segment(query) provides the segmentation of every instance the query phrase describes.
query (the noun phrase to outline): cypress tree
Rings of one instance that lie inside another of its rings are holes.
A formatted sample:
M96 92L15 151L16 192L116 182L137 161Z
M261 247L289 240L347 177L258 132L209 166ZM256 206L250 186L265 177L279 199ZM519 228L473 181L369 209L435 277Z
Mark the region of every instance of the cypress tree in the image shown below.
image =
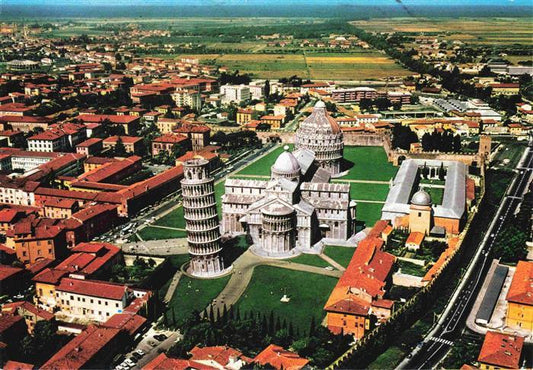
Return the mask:
M312 336L316 329L316 325L315 318L316 317L312 316L310 326L309 335Z
M272 309L270 312L270 315L268 321L268 334L272 336L275 334L275 329L274 314Z
M210 305L209 312L209 321L213 323L215 320L213 308L213 305Z

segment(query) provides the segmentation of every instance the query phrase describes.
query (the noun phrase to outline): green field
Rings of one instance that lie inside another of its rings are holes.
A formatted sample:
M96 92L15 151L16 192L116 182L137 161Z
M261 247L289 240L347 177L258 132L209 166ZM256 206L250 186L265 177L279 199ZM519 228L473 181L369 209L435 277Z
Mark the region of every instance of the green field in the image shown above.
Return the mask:
M299 256L291 259L290 258L290 262L302 264L319 267L325 267L329 266L329 263L328 263L317 255L311 254L303 254Z
M309 330L312 317L318 325L324 314L323 307L338 279L321 275L267 266L257 266L254 271L252 279L245 292L237 303L241 313L252 312L269 315L272 310L275 315L299 328L302 333ZM279 300L285 293L291 298L289 303L283 303Z
M331 258L344 267L347 267L353 255L355 248L346 247L338 246L326 246L324 253Z
M350 184L350 198L357 200L369 200L384 201L386 198L389 191L389 185L387 184L358 183L351 182L344 182L349 184ZM333 180L333 182L343 182L342 180Z
M163 217L154 222L155 225L171 227L180 228L185 229L185 223L184 216L183 207L179 207L174 210Z
M342 179L361 180L369 180L388 181L396 175L398 168L393 166L387 159L386 153L382 147L348 146L344 148L344 159L353 163L353 167L349 171Z
M410 262L404 261L402 260L398 260L397 263L398 263L398 267L402 269L402 273L411 275L419 277L421 277L425 276L426 272L426 268L423 267Z
M369 363L368 369L378 370L382 369L393 368L402 360L405 354L401 349L395 346L391 346L384 352L380 355L370 364Z
M182 238L186 238L186 232L178 230L167 229L152 227L148 226L139 231L138 233L143 240L159 240L163 239Z
M167 312L166 310L167 319L174 322L179 326L183 323L183 320L187 319L193 311L202 312L210 303L223 289L229 280L229 276L216 279L194 279L187 276L182 276L171 300L167 306Z
M356 213L357 211L356 219L359 221L364 221L367 227L372 227L375 223L377 221L381 219L381 214L382 204L372 203L366 203L358 202L357 207Z
M425 187L424 190L430 195L432 204L437 204L441 205L442 203L443 196L444 192L444 188L433 188Z

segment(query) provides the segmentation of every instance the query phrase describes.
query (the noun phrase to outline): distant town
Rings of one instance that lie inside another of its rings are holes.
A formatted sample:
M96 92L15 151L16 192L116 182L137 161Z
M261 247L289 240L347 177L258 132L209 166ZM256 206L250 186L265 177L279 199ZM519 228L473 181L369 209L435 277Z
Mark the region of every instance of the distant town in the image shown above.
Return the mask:
M531 368L533 335L533 232L532 223L533 57L530 18L367 18L197 18L129 19L67 18L5 19L0 16L0 364L3 369L393 369L459 368L464 369Z

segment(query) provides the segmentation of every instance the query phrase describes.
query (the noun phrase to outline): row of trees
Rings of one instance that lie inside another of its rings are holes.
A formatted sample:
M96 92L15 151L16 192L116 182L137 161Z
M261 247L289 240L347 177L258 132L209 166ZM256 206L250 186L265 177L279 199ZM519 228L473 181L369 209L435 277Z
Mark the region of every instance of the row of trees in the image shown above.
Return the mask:
M454 135L451 131L447 130L443 132L438 132L435 130L430 134L426 133L422 136L422 140L421 144L424 151L456 152L461 152L461 139L458 134Z
M316 324L315 318L311 320L309 328L305 332L279 316L272 311L268 315L250 311L243 314L237 309L224 307L223 312L213 312L212 306L209 310L204 310L203 315L196 311L184 322L183 327L184 338L170 349L168 353L173 356L183 358L196 345L204 346L227 345L240 350L252 358L272 343L297 351L300 356L310 359L313 365L322 368L328 365L337 357L347 350L351 340L351 336L334 335L327 329Z
M228 133L225 133L221 131L217 131L211 138L211 142L214 144L220 145L224 150L230 152L239 150L245 148L252 148L261 147L261 142L256 133L252 131L244 130L246 131L240 131Z

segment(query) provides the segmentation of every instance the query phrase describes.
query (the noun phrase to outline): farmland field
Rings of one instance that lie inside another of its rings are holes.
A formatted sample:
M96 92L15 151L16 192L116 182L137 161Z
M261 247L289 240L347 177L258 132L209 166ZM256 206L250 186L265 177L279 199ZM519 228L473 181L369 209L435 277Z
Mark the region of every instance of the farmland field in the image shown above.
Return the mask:
M460 40L467 43L478 44L513 44L515 43L529 45L533 44L533 21L529 18L435 18L418 18L415 24L411 18L395 18L394 20L388 19L376 19L355 21L351 24L369 31L384 32L399 32L428 33L443 34L445 39L452 40Z

